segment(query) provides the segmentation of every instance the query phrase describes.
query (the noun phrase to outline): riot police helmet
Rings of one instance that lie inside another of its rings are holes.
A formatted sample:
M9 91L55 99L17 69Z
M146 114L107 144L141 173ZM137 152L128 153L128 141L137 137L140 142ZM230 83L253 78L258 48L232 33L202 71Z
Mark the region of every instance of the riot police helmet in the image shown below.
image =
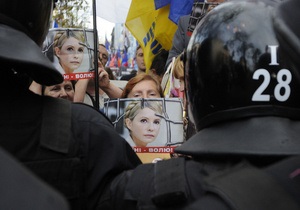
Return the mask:
M40 84L48 85L52 85L60 83L63 81L63 77L55 68L49 60L49 59L44 56L41 51L41 47L45 38L48 33L51 19L54 2L53 0L28 0L24 1L14 0L0 0L0 25L1 29L0 38L0 60L3 68L10 69L14 69L15 72L24 73Z
M183 154L196 155L235 155L239 154L248 155L281 155L300 154L300 141L296 136L300 135L300 99L300 75L298 70L292 67L276 36L273 28L272 19L276 7L265 2L252 0L253 1L232 1L223 3L208 13L197 25L190 40L184 60L185 66L185 89L187 93L189 118L195 125L197 133L175 151Z
M296 118L300 118L300 102L298 92L300 85L299 73L290 67L281 49L272 27L271 20L274 8L262 2L252 2L242 1L240 2L227 2L217 7L204 18L197 27L191 38L187 51L187 58L185 64L185 75L187 94L189 105L190 113L198 130L220 121L250 116L271 115L279 115Z

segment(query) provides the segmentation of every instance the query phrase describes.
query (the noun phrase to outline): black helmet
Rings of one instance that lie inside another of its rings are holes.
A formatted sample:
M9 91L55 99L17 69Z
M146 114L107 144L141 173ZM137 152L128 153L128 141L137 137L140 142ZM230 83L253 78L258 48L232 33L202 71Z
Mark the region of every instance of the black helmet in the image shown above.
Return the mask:
M300 99L299 101L300 80L298 71L292 70L285 59L272 27L272 23L271 18L275 8L262 2L255 2L237 1L235 2L228 2L221 4L204 17L195 30L188 45L185 69L186 86L190 112L192 120L193 120L198 131L212 124L226 120L251 116L261 116L266 115L279 116L300 119Z
M0 60L2 68L13 69L17 72L24 72L37 82L44 85L52 85L60 83L63 81L63 77L55 68L49 60L41 52L41 46L48 32L53 6L53 0L1 0L0 3Z
M27 0L23 1L15 0L0 0L0 22L22 31L24 32L31 38L40 46L41 46L48 32L53 5L53 0Z
M185 79L189 108L189 113L199 132L189 139L181 146L174 150L179 153L196 156L215 156L219 155L232 156L272 157L277 156L300 155L300 143L299 139L300 131L300 76L298 71L290 66L275 35L272 24L272 17L275 7L268 3L251 1L243 1L227 2L220 5L207 14L196 27L189 43L185 59Z
M300 30L298 22L300 18L299 14L300 8L300 0L290 0L279 5L277 9L273 19L274 23L274 28L279 42L282 48L289 58L295 67L299 69L300 67Z

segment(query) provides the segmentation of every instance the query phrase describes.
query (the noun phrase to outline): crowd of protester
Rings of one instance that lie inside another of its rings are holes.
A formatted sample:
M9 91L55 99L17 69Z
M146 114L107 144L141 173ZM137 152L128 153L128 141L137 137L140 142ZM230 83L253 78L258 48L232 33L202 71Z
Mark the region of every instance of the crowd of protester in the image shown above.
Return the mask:
M1 104L0 137L0 171L2 195L0 205L5 209L49 209L62 210L73 209L210 209L300 209L299 142L300 128L299 77L299 30L295 20L300 18L297 12L300 7L298 0L288 0L281 2L271 0L257 1L213 1L212 7L201 15L191 38L186 34L191 16L183 16L178 26L170 51L163 50L154 58L150 69L146 69L142 46L137 46L135 59L138 67L135 73L119 78L127 82L121 87L117 86L115 74L107 65L109 54L104 44L98 44L98 73L94 78L71 80L64 79L62 75L66 72L72 73L82 65L84 48L82 44L84 37L70 30L57 33L52 44L60 66L58 70L43 54L40 49L47 33L54 0L30 0L26 1L4 0L0 4L0 60L3 78L0 89L5 99ZM172 154L168 160L160 160L144 165L133 149L132 145L144 147L155 141L161 128L162 104L150 99L180 98L183 105L183 116L184 142L175 148L176 156ZM124 113L125 125L130 134L128 142L116 131L112 123L104 113L104 99L142 99L130 102ZM260 81L269 82L268 87L255 88ZM97 97L103 99L96 105Z

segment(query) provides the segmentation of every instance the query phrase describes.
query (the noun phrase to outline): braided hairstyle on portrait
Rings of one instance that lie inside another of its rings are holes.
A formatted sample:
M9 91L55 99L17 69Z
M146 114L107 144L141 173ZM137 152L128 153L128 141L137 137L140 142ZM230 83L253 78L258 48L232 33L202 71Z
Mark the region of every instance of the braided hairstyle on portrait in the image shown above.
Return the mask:
M82 42L83 44L84 42L84 37L83 33L78 31L73 31L68 29L65 31L58 31L55 35L53 41L53 47L58 47L60 50L67 38L73 37Z
M162 105L160 102L156 101L153 101L137 100L129 103L126 108L124 114L124 119L129 119L132 121L139 112L139 110L146 108L148 108L159 114L162 114ZM125 122L125 126L129 131L129 129Z

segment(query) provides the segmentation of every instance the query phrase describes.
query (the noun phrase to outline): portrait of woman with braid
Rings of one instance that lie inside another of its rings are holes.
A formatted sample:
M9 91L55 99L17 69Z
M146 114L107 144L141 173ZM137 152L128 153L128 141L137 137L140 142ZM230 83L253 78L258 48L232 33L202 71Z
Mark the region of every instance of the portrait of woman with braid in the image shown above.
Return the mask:
M129 131L130 136L126 139L131 146L136 147L146 147L150 143L154 142L159 133L161 124L162 116L161 118L162 112L162 106L161 102L156 101L144 100L136 100L138 101L133 101L128 104L125 110L124 116L125 126Z
M58 69L62 74L68 74L72 73L81 66L83 60L84 54L84 37L82 32L78 31L66 30L62 31L58 31L55 35L53 41L53 47L55 56L58 58L60 66Z

